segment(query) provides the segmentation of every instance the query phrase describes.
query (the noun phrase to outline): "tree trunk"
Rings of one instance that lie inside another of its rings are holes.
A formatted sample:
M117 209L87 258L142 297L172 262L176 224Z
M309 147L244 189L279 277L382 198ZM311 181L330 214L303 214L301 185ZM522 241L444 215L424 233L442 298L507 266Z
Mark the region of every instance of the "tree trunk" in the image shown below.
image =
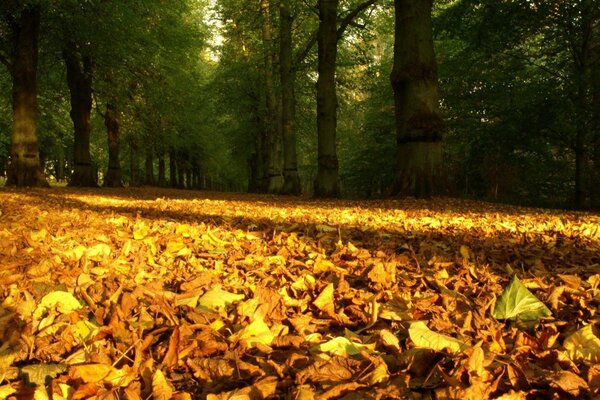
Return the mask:
M442 120L439 111L436 62L433 47L432 23L431 18L432 0L395 0L395 29L394 62L391 79L395 103L397 146L397 176L390 193L419 197L429 197L439 191L442 184L442 156L441 141Z
M185 162L182 157L179 153L177 160L177 188L182 189L186 188L185 187Z
M65 151L62 142L58 142L56 147L57 151L57 157L55 169L57 182L65 182L65 166L66 162Z
M150 148L146 150L145 163L145 185L151 186L155 186L154 171L154 166L153 153L151 148Z
M106 112L104 115L104 121L107 131L108 155L108 168L103 185L106 187L122 187L122 172L119 158L120 150L120 135L118 114L114 106L109 103L106 107Z
M273 38L270 8L270 0L260 0L260 6L262 18L263 67L264 69L266 112L264 128L265 130L266 159L267 183L267 192L272 193L277 193L281 192L283 186L282 163L281 136L281 131L278 126L278 118L279 114L278 110L273 71Z
M134 138L130 138L129 143L129 147L130 153L129 151L130 171L130 180L129 187L135 187L140 186L141 182L140 176L140 172L138 156L139 148Z
M317 95L317 122L318 144L318 166L317 175L314 185L314 192L317 197L340 197L339 164L336 152L337 100L335 79L337 52L337 12L339 0L319 0L319 14L320 20L318 34L318 66Z
M29 6L22 10L19 18L12 27L13 31L13 58L11 67L13 111L13 125L11 137L11 160L7 172L7 186L13 186L24 187L29 186L48 187L40 158L37 141L37 70L40 15L40 6Z
M164 151L161 151L158 156L158 186L162 187L166 187L166 173L165 156Z
M66 65L68 88L69 86L71 109L70 114L74 127L74 171L68 186L81 186L96 187L97 183L94 174L94 169L92 165L90 151L91 114L92 104L92 59L88 56L79 54L76 45L72 44L67 48L63 50L63 57Z
M280 67L281 103L281 125L283 141L283 150L284 166L283 171L284 181L282 192L284 194L301 195L301 184L298 172L296 148L295 105L295 74L292 63L292 25L293 19L290 13L289 4L289 0L282 0L280 4L280 51L279 55Z
M591 0L584 0L579 3L581 17L578 21L578 29L581 36L580 42L570 43L573 59L577 92L575 99L575 104L579 115L576 116L576 133L574 150L575 154L575 191L574 195L575 207L580 209L585 207L588 192L593 192L595 184L587 185L588 178L594 178L594 171L589 171L588 161L589 161L588 145L593 143L594 138L592 124L596 110L593 109L593 77L592 65L600 59L593 60L593 45L594 21L593 14L595 10Z
M177 160L174 148L169 151L169 186L173 188L177 188Z
M593 91L592 104L593 116L592 114L593 140L593 165L592 178L592 182L591 201L591 205L595 210L600 210L600 185L597 183L600 182L600 64L600 37L595 46L596 52L592 59L596 60L596 67L593 71L593 75L592 79L594 83Z

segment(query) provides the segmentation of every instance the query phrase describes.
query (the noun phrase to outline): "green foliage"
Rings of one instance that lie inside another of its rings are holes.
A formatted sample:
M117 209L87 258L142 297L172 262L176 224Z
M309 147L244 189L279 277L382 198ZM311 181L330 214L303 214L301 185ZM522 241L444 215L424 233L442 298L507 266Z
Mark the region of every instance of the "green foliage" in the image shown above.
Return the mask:
M551 311L525 287L515 275L511 280L496 303L493 313L494 318L503 320L508 319L514 320L517 319L523 321L535 321L542 317L546 317L551 316Z

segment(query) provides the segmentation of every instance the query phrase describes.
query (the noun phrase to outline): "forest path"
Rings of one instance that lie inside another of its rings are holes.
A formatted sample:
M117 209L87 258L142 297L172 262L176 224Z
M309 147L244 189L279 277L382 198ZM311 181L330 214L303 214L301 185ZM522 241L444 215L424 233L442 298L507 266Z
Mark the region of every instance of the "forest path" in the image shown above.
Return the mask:
M110 393L123 396L226 399L235 391L253 400L292 393L299 398L404 398L425 392L458 397L534 390L541 395L570 393L584 396L598 391L597 373L586 367L575 352L566 358L564 341L583 325L595 322L600 268L600 216L592 214L522 208L453 199L362 201L323 201L274 196L154 189L81 189L59 188L48 190L0 190L0 306L0 396L34 390L24 382L33 380L68 399ZM514 272L552 312L553 317L523 331L490 316L496 300ZM416 320L426 321L429 330L423 334L435 343L424 348L411 330Z

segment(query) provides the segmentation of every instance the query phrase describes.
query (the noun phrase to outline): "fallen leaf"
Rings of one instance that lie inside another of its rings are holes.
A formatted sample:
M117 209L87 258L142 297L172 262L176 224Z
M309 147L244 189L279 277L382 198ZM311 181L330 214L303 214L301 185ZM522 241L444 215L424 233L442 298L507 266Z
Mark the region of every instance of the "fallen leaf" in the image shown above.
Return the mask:
M440 351L448 350L453 353L458 353L463 351L469 347L468 345L452 337L431 331L423 321L412 322L409 328L409 335L415 346Z
M563 345L569 358L574 361L581 360L585 360L594 363L600 363L600 339L595 335L592 324L588 324L565 339Z
M552 315L550 310L527 289L520 281L515 274L512 279L496 303L493 314L494 318L501 320L504 319L519 319L523 321L534 321L542 317L547 317Z

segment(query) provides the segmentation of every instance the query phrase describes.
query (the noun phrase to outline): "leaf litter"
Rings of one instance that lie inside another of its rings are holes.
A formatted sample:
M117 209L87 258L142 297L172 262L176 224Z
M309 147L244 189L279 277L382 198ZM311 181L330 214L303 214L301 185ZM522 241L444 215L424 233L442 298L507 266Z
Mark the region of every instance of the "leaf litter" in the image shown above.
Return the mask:
M0 399L277 399L474 399L593 398L600 395L600 340L595 331L600 294L600 217L590 214L519 208L460 200L317 201L282 197L150 189L96 190L55 189L26 191L3 189L0 193Z

